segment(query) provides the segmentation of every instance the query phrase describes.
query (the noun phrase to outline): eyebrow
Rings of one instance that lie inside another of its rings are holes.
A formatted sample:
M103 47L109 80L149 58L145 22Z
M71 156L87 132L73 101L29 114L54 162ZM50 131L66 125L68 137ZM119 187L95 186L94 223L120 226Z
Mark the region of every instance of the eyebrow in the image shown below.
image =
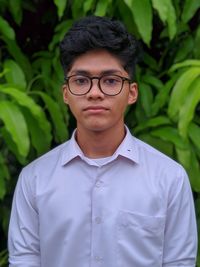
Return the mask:
M77 69L73 70L71 74L69 75L80 75L93 76L93 75L90 71L78 69L76 70ZM118 69L110 69L108 70L104 70L99 73L100 76L105 75L109 75L118 73L122 74L122 72Z

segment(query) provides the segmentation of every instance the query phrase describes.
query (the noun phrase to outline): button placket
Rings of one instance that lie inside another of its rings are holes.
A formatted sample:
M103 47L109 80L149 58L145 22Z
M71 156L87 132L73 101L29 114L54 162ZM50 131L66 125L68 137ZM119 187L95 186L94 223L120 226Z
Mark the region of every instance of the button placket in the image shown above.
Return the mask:
M102 216L104 207L102 205L103 201L102 200L104 193L104 185L103 181L99 179L101 172L99 167L98 171L98 175L96 181L97 181L93 189L91 202L92 200L92 230L91 243L92 241L91 248L91 255L93 255L93 259L91 267L95 267L98 265L97 264L101 266L104 260L103 258L102 251L102 240L101 242L102 233L103 221Z

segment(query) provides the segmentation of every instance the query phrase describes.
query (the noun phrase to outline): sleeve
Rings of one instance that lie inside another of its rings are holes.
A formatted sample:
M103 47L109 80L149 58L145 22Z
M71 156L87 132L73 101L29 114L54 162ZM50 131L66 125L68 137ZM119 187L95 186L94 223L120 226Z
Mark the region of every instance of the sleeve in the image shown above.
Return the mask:
M166 221L164 242L163 261L163 267L182 267L180 266L189 267L195 267L196 258L197 250L197 237L196 218L195 214L194 207L193 197L189 182L188 177L184 169L181 169L178 179L179 180L179 184L174 185L170 193L167 211L167 217Z
M9 262L9 267L40 267L40 256L39 233L39 225L38 214L35 203L34 187L33 180L27 169L25 173L23 169L18 180L14 195L11 214L9 227L8 238Z

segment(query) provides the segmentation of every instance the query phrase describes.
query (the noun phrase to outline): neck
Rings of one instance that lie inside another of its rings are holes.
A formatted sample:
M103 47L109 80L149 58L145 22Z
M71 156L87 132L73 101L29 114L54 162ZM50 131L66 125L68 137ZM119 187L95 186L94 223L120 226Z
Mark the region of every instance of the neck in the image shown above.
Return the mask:
M124 138L125 136L125 129L124 125L121 127L117 127L119 128L114 130L116 131L113 134L113 129L108 130L104 131L92 131L84 129L84 130L79 127L77 127L76 138L78 144L85 155L86 156L90 158L100 158L112 156Z

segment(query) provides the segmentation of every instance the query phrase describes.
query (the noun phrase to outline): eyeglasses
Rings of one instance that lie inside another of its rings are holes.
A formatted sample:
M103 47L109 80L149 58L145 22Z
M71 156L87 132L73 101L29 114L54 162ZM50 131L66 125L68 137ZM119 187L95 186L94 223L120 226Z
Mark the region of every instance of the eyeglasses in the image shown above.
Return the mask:
M98 86L101 92L105 94L105 95L112 96L118 95L122 90L125 81L127 81L130 85L131 81L129 78L123 77L116 75L104 75L100 77L91 77L83 75L73 75L65 78L66 81L70 92L74 95L81 96L87 94L91 89L93 85L93 80L96 79L98 80Z

